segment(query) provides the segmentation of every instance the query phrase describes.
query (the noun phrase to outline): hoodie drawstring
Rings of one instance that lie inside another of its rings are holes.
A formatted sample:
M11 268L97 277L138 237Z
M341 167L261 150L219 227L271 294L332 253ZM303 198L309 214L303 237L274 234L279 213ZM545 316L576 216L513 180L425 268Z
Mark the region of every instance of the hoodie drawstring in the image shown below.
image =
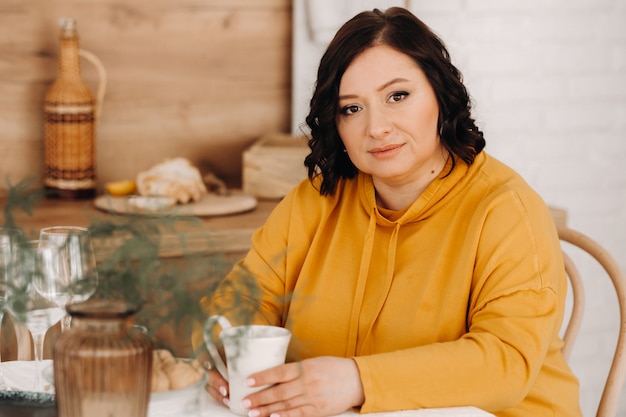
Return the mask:
M347 342L346 357L350 357L356 355L359 317L361 312L365 289L367 281L373 248L376 228L376 208L373 207L364 243L360 266L356 285L354 298L355 302L352 307L350 318L349 330Z
M389 294L392 283L395 266L396 253L398 237L400 228L400 224L396 223L389 241L388 254L388 260L386 272L384 279L384 288L381 293L381 297L377 301L375 318L379 316ZM363 340L362 346L368 345L365 343L370 336L376 320L371 320L369 326Z
M365 239L364 244L355 291L354 299L350 319L346 357L357 355L359 320L363 305L370 266L373 261L372 256L377 225L377 213L374 206L370 215L370 220ZM389 241L388 254L388 264L384 278L384 288L382 292L382 296L377 300L376 313L376 317L382 309L391 286L395 265L395 261L398 237L400 228L400 223L396 223ZM365 341L371 334L375 321L374 319L370 323L363 340Z

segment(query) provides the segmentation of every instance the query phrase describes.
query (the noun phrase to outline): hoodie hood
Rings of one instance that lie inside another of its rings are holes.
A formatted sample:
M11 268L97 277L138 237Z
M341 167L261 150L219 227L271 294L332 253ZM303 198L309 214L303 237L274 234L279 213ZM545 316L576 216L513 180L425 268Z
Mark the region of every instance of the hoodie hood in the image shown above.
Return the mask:
M387 257L388 261L385 274L376 278L384 281L382 294L387 294L392 284L395 267L398 237L402 225L418 222L426 219L433 213L438 210L439 205L444 204L463 187L458 187L468 171L468 166L461 160L457 160L451 172L453 158L449 158L440 176L431 182L417 200L405 209L397 212L387 211L383 214L376 203L376 193L371 175L359 173L357 180L360 200L363 208L369 215L370 220L363 245L363 249L356 286L353 308L349 327L351 332L348 336L347 356L362 354L358 350L356 333L360 327L359 320L362 309L361 303L365 300L365 291L370 270L377 227L393 228L388 244ZM367 345L366 341L370 337L376 321L372 320L361 345ZM380 297L377 301L376 311L380 312L384 305L386 297ZM481 163L484 156L481 152L475 162Z
M376 218L376 224L385 227L394 227L398 225L413 223L427 219L430 215L438 210L441 204L446 204L449 198L461 191L463 182L468 170L468 165L460 159L456 159L454 167L452 169L452 158L449 158L440 175L430 183L421 195L408 207L397 212L382 210L376 205L376 192L371 175L359 173L357 177L360 201L365 211ZM484 155L481 151L476 157L474 164L482 164L484 160Z

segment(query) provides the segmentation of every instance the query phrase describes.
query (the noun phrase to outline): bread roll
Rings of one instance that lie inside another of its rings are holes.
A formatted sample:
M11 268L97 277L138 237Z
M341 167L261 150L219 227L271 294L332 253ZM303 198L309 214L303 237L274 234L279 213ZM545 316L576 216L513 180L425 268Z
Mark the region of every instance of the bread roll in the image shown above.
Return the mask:
M152 370L151 387L151 392L157 392L166 391L170 389L170 382L168 377L160 366L154 367L154 365Z
M157 349L153 351L154 362L155 360L161 368L165 368L168 365L176 362L176 360L170 351L165 349Z
M192 385L199 381L202 374L197 372L197 371L189 362L178 361L168 367L166 373L169 379L170 389L181 389Z
M196 360L184 360L176 359L168 350L162 349L155 349L153 352L153 359L151 388L152 392L180 389L188 387L198 382L203 376L205 371Z

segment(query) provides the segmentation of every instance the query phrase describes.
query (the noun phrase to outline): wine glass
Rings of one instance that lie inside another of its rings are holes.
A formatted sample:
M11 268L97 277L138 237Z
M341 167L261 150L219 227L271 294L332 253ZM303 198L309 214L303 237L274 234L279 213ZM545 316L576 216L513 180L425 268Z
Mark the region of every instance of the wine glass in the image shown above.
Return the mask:
M87 228L72 226L54 226L41 229L39 237L40 241L47 241L55 243L62 247L62 252L68 265L68 274L64 276L58 281L56 286L49 285L44 289L39 289L42 295L64 307L69 304L84 301L93 295L97 287L98 279L95 256L90 234ZM71 317L67 313L61 323L62 332L69 329Z
M7 298L7 283L14 273L17 265L17 249L19 244L24 237L19 229L9 228L0 228L0 331L1 328L6 308Z
M2 227L0 230L0 338L2 334L1 329L5 312L7 307L7 286L8 282L12 277L16 269L17 264L18 244L23 240L23 235L19 229ZM0 389L7 389L3 374L0 370ZM1 361L1 352L0 354L0 363Z
M60 246L52 242L35 240L26 242L20 245L18 255L18 268L14 277L9 281L8 292L8 309L16 320L25 325L33 337L35 362L36 362L35 391L43 391L41 376L41 365L45 335L49 328L61 320L65 314L63 306L42 296L38 290L51 286L55 286L59 279L67 274L67 265Z

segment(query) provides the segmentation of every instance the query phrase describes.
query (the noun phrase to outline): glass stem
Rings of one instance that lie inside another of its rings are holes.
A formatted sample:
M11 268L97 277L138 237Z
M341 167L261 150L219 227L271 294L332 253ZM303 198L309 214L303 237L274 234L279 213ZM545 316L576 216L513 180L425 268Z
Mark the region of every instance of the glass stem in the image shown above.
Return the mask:
M1 331L3 321L4 313L4 312L0 310L0 362L2 361L1 356L2 342L1 340L3 335L2 334L2 329ZM6 383L6 381L2 372L1 370L0 372L0 390L9 390L9 388Z
M71 316L68 314L66 314L61 320L61 329L62 333L65 332L70 329L71 323Z
M3 338L2 327L4 315L4 311L0 309L0 362L2 362L2 357L1 353L2 349L2 340ZM3 379L1 373L0 374L0 385L3 381Z
M45 336L45 332L34 334L33 333L34 350L35 370L35 374L34 391L42 391L41 371L40 366L43 359L43 352Z

